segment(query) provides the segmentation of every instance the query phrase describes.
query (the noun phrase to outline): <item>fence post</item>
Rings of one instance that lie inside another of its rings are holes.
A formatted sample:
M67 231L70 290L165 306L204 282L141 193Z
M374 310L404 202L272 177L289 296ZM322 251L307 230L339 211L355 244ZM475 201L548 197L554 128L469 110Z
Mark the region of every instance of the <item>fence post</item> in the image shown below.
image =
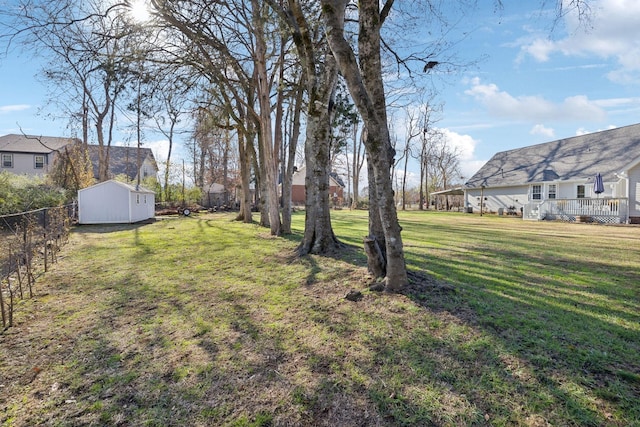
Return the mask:
M47 227L47 214L48 210L46 207L43 211L43 235L44 243L43 241L44 265L44 271L47 272L48 270L48 246L47 242L48 238Z

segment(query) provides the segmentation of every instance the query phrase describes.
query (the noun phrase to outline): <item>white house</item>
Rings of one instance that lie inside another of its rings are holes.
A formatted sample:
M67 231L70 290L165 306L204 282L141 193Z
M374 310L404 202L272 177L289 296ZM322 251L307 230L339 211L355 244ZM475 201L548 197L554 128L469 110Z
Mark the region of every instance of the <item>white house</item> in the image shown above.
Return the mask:
M150 219L155 216L155 192L140 187L136 187L117 181L109 180L78 191L78 215L80 224L99 224L134 223Z
M464 189L465 206L467 211L521 214L524 219L558 219L570 221L587 221L617 223L640 223L640 124L622 127L497 153L466 183ZM601 174L604 184L604 190L601 194L593 191L596 174Z

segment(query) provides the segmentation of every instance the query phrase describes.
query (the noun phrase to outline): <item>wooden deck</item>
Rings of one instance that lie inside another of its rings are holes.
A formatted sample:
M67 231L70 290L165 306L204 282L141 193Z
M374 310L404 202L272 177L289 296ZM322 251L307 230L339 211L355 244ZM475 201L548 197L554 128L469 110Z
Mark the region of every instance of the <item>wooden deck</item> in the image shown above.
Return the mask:
M570 222L624 223L628 221L628 198L580 198L578 199L568 199L546 200L539 203L530 203L524 206L524 211L523 218L531 220L558 220Z

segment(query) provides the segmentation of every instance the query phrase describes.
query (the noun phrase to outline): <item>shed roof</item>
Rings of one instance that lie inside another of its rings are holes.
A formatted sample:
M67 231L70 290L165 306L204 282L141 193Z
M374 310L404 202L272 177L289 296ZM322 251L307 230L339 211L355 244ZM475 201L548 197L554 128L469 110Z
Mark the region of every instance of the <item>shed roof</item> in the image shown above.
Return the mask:
M601 173L604 181L618 181L617 175L640 161L640 124L627 126L578 136L501 152L496 154L474 175L465 184L465 188L493 187L523 185L539 182L558 181L590 181L597 173Z
M0 151L7 152L42 154L47 154L60 149L69 144L77 142L79 140L72 138L26 135L11 134L0 137Z
M112 180L107 180L86 188L80 189L79 192L95 190L100 187L110 185L114 185L119 186L128 190L129 192L138 193L155 194L154 192L145 188L140 186L136 187L120 181Z

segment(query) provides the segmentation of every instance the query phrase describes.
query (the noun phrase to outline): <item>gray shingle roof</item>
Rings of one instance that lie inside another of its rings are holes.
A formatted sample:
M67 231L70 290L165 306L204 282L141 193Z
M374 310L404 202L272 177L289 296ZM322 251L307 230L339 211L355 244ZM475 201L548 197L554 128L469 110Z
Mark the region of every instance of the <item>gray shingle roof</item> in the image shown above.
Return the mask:
M69 138L42 136L27 136L15 134L11 134L0 137L0 151L41 154L47 154L60 149L66 145L76 142L77 140L73 138Z
M110 146L109 151L109 172L110 176L125 175L131 180L135 179L138 173L137 162L137 147ZM98 153L99 145L89 145L88 150L90 159L93 165L94 173L97 179L98 169L98 161L99 155ZM156 162L152 150L148 148L140 148L141 152L141 159L142 163L147 157L155 166Z
M554 141L497 153L474 175L464 184L468 188L511 186L550 181L578 181L593 178L597 173L601 173L605 182L619 180L615 175L640 161L640 123L613 129Z

